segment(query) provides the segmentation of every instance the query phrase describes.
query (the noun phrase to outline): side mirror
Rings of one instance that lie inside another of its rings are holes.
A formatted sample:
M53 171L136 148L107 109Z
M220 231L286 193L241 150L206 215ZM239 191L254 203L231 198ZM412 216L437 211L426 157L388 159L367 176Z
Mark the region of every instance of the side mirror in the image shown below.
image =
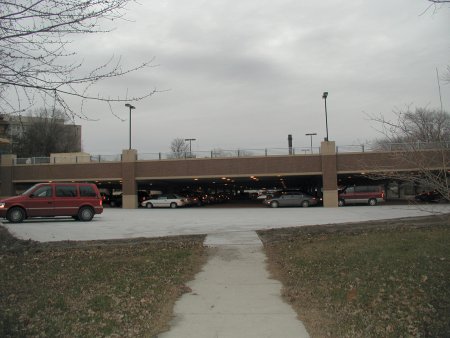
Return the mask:
M35 196L32 192L29 196L30 198L34 198Z

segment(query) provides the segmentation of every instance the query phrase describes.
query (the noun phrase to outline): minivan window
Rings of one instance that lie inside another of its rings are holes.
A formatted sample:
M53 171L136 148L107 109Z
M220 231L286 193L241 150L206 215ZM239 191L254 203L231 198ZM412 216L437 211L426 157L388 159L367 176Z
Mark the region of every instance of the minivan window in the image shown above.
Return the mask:
M96 193L93 188L92 186L80 186L80 196L83 197L96 197Z
M377 186L356 186L355 188L355 192L377 192L381 189Z
M70 185L65 186L61 185L57 185L55 188L56 192L56 197L76 197L77 195L77 191L76 186L68 186Z
M52 195L52 191L51 186L42 186L34 191L33 194L34 197L51 197Z

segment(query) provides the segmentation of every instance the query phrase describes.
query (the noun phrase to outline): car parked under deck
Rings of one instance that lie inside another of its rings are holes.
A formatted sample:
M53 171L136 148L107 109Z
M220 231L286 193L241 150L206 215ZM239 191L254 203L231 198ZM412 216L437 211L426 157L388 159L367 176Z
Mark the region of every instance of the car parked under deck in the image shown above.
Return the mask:
M185 198L179 195L175 194L165 194L167 195L162 195L146 200L141 203L141 206L148 208L161 207L167 207L174 208L187 206L190 202Z

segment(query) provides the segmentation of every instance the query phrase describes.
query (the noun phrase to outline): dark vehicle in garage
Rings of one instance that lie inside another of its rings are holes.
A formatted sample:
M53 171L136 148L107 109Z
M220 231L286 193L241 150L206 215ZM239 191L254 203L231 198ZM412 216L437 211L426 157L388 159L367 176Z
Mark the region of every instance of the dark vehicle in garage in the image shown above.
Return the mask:
M112 195L109 197L109 201L110 207L122 207L123 202L122 201L122 193L117 195ZM138 198L138 206L140 206L141 205L143 201L147 200L151 197L150 196L146 191L139 191L137 192Z
M418 202L434 203L438 203L444 200L443 196L436 190L432 190L434 191L423 192L415 196L415 200Z
M264 205L269 206L273 208L282 207L306 207L313 206L318 204L318 199L308 194L301 192L287 192L265 199L263 202Z
M110 195L109 199L109 203L110 207L122 207L122 194L118 194L116 195Z

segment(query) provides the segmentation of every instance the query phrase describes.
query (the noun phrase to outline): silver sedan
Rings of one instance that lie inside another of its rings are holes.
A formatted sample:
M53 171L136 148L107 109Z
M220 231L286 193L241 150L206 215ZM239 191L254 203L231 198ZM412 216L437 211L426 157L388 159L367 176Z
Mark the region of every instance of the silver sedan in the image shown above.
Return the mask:
M149 199L142 202L141 206L149 208L158 207L167 207L174 208L186 206L188 204L188 200L185 198L176 194L167 194L165 195L160 195L154 198Z

